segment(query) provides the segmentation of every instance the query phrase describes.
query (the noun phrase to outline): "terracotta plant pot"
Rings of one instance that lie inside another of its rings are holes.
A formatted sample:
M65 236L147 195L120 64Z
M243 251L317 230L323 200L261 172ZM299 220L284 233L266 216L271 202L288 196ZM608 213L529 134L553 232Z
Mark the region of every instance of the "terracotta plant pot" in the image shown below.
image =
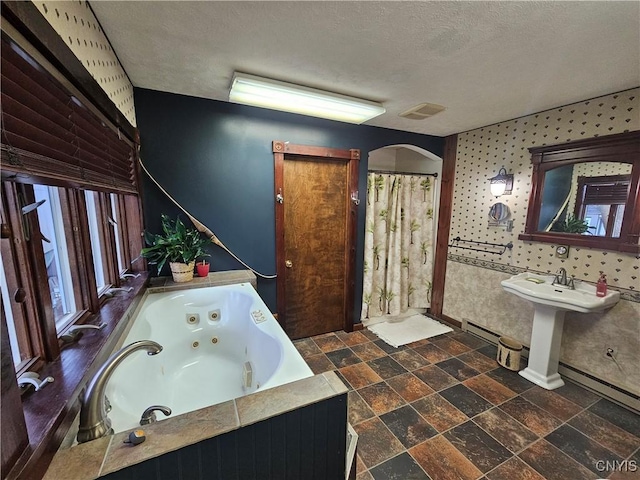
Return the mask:
M174 282L178 283L187 282L192 280L194 276L194 266L195 262L191 262L190 264L186 264L177 262L170 262L170 266Z
M196 264L196 269L199 277L207 277L209 273L210 267L211 266L207 263L202 263L202 262Z

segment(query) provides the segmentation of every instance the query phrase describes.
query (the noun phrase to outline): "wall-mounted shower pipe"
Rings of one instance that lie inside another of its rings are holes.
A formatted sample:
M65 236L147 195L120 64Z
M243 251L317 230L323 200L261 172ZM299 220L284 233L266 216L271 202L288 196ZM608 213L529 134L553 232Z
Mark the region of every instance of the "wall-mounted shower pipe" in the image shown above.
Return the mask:
M259 277L266 279L272 279L277 277L277 275L265 275L257 271L248 265L227 248L210 229L198 220L192 215L165 190L146 168L140 156L139 158L139 162L142 168L147 175L160 190L181 210L187 215L198 231L207 236L211 242L220 247L224 250L240 263Z

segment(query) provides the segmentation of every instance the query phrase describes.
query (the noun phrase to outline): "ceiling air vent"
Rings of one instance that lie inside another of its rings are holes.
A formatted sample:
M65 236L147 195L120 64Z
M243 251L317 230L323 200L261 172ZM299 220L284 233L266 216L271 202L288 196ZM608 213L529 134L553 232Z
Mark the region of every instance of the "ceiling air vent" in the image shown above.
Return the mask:
M443 111L446 107L440 105L428 103L423 103L415 106L404 112L399 114L400 117L402 117L414 120L421 120L432 116L438 113Z

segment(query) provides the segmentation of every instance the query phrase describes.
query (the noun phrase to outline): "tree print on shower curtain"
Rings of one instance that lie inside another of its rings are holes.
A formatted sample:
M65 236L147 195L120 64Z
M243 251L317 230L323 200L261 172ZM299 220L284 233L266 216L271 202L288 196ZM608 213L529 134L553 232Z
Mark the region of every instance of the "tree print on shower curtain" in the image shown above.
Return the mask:
M385 315L398 315L410 308L426 308L430 306L430 298L433 263L433 178L428 176L393 174L380 174L370 171L368 178L365 243L362 320Z

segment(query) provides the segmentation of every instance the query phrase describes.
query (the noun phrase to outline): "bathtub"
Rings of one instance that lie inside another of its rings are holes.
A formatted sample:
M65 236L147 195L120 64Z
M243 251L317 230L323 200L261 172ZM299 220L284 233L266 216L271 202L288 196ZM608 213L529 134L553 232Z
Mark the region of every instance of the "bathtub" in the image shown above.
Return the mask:
M106 394L112 407L108 415L115 433L137 427L144 410L153 405L168 406L172 411L171 417L311 376L312 372L250 283L147 294L124 340L123 346L138 340L153 340L163 346L163 352L150 357L142 350L125 359L113 374L107 385ZM165 418L161 412L155 412L159 421Z

